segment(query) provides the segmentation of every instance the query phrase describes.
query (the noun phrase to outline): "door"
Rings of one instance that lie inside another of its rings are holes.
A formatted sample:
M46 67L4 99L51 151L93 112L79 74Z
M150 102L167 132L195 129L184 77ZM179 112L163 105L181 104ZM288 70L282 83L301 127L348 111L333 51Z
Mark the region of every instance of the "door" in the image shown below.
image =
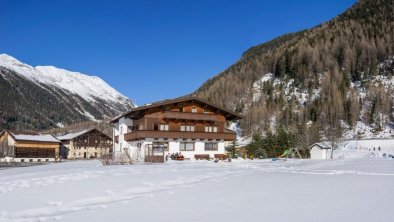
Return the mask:
M84 159L86 159L86 152L84 152Z

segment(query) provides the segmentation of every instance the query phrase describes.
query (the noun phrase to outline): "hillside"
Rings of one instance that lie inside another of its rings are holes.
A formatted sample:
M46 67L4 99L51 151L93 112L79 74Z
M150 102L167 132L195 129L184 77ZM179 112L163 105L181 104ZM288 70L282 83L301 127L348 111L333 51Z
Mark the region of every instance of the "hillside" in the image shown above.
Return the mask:
M41 130L61 126L72 123L90 120L99 120L109 118L127 110L133 106L132 101L118 92L101 79L97 77L69 71L51 66L41 66L33 67L23 63L12 57L5 54L0 54L0 129L4 128L19 129L30 129Z
M392 137L393 121L393 99L394 81L392 77L394 73L394 4L392 0L361 0L342 14L331 20L310 29L284 35L268 42L251 48L244 53L239 61L221 73L210 79L199 88L194 94L231 109L244 114L245 118L240 125L245 136L258 132L274 131L280 127L293 128L298 128L306 123L315 125L323 130L331 123L337 122L346 131L344 136L351 137Z

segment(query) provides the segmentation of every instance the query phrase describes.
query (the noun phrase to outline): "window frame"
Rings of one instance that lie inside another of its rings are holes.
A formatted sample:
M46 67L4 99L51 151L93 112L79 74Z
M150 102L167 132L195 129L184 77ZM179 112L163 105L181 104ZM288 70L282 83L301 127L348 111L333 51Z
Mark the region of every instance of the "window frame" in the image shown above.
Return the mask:
M180 131L183 132L195 132L195 125L185 124L180 126Z
M158 124L158 130L161 131L169 131L169 124Z
M206 131L204 132L213 133L217 133L218 131L218 127L216 126L205 126L204 130Z
M214 142L206 142L208 143L204 143L204 151L218 151L218 143ZM208 148L207 149L207 145L212 145L212 147ZM216 145L216 149L215 147Z
M179 151L187 152L190 151L195 151L195 142L180 142L179 147ZM187 144L192 144L192 148L193 148L192 150L188 149L187 148ZM182 145L184 145L183 149L182 146Z
M169 142L154 142L152 143L152 147L153 149L157 148L161 148L160 144L161 145L165 145L164 147L164 151L169 151ZM155 147L156 146L158 147Z

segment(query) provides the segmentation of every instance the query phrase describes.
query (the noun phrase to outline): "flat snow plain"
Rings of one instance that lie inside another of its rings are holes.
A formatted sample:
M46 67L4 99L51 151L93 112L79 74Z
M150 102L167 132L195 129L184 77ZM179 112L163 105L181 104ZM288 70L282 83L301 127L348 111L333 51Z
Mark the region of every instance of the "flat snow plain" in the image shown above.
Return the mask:
M309 221L313 222L332 221L394 221L393 207L394 201L394 159L363 157L363 158L324 160L297 160L277 161L265 160L222 162L169 162L164 164L116 166L102 166L99 161L79 161L22 168L17 168L0 170L0 221L100 221L231 221Z

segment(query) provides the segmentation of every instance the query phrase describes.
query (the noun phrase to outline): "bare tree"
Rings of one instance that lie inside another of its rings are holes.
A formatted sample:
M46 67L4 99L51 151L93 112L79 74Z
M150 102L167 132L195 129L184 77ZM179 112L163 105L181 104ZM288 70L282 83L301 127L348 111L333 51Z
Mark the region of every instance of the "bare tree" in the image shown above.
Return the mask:
M297 132L295 134L295 146L300 150L304 150L308 149L308 147L317 142L320 140L320 135L319 128L315 125L302 124L297 130Z

